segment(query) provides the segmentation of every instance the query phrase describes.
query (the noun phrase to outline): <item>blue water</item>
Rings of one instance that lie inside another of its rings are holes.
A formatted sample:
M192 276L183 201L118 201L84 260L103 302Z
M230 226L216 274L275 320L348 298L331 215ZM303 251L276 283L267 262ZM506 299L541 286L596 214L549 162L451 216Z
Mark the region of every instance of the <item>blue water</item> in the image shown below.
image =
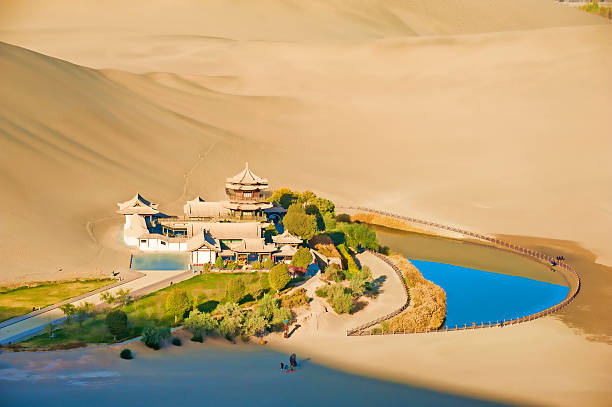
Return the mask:
M513 319L533 314L555 305L563 300L568 295L569 287L534 280L526 278L489 272L441 263L415 260L410 261L419 269L425 278L437 284L445 290L447 298L447 312L446 327L451 328L457 326L485 323Z
M190 262L189 259L189 254L183 253L150 253L148 254L139 254L133 255L132 260L131 269L136 270L188 270Z

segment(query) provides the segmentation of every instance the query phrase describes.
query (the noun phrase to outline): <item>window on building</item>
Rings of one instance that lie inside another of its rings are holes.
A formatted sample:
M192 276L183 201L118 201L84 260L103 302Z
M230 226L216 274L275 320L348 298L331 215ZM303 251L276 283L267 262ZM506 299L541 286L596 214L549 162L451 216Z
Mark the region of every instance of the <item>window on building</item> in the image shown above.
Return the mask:
M244 195L244 197L248 198L252 197L252 192L245 192Z

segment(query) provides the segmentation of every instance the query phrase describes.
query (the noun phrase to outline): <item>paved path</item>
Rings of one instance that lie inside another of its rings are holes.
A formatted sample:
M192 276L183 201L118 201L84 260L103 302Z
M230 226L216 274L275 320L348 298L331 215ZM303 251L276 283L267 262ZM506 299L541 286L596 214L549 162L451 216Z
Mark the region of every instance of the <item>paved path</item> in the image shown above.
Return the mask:
M51 323L55 324L61 322L64 318L63 312L58 308L56 303L56 306L51 306L49 310L0 328L0 344L15 343L26 339L43 330L45 326ZM160 289L170 284L170 280L175 283L188 279L194 275L190 272L186 272L182 270L176 271L156 271L139 271L145 275L141 277L103 291L102 292L110 292L114 294L121 289L130 289L132 295L143 295ZM72 303L77 306L85 302L93 303L95 305L103 303L100 297L101 292L93 292L91 295L80 298Z
M333 337L346 337L347 330L385 315L401 307L406 302L406 295L402 285L393 269L382 260L370 253L365 252L356 256L361 264L370 268L373 278L380 286L378 296L367 304L364 309L358 311L351 315L339 315L335 313L325 299L318 298L313 291L323 284L318 275L303 285L309 296L313 297L311 304L311 311L298 321L301 326L295 332L291 339L297 341L305 340L310 341L316 338Z

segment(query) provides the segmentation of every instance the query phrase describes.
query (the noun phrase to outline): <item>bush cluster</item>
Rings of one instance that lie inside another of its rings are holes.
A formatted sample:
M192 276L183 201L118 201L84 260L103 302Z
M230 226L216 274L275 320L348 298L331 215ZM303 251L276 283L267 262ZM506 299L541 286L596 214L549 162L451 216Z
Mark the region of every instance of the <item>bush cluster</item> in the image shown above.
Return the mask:
M123 349L120 353L120 358L128 360L133 359L133 354L131 350L126 348L127 349Z
M303 305L307 305L311 299L306 295L306 290L303 288L299 288L292 293L288 295L281 297L281 306L288 309L292 309Z

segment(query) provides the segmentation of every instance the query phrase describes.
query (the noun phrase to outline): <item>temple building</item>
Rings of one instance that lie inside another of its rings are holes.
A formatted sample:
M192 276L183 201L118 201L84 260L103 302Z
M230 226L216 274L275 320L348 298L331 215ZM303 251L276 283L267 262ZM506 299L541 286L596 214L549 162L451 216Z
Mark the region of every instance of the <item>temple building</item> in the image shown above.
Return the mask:
M267 202L264 192L268 190L268 180L255 175L249 168L248 163L246 163L245 169L233 177L227 178L225 188L229 201L225 206L230 211L230 215L240 218L262 218L264 209L269 209L273 207L272 203Z
M229 200L221 202L210 202L199 196L186 202L183 208L184 215L180 217L161 213L157 204L152 203L138 194L128 201L118 204L119 208L118 212L125 216L124 239L127 245L135 247L143 251L151 251L190 252L191 265L198 266L215 262L218 257L244 264L254 261L264 261L269 258L278 261L290 261L303 240L286 232L272 237L272 244L265 241L263 231L273 222L278 223L287 211L275 203L267 202L268 180L254 174L246 163L245 168L235 176L226 179L225 190Z

